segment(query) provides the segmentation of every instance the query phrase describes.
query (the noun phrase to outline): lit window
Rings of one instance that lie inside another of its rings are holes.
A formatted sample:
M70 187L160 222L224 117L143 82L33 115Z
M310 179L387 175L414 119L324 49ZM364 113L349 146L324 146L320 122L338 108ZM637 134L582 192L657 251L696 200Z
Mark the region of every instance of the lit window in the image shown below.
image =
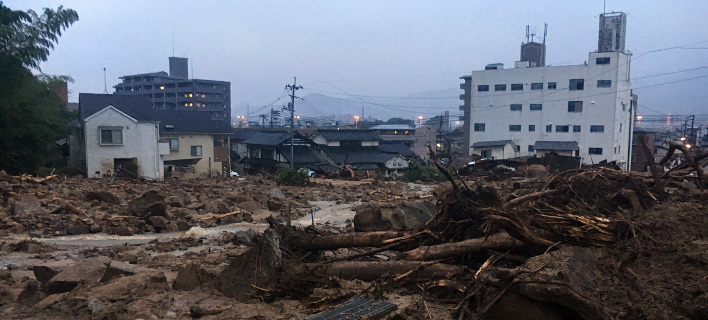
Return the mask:
M204 94L202 94L201 97L203 98L207 95Z
M160 87L161 90L164 90L165 88L164 84L163 86L162 84Z
M189 103L189 106L192 107L193 105L193 103Z
M193 97L193 94L191 93L190 92L189 97Z
M202 156L202 146L191 146L191 156Z
M100 128L100 145L122 145L123 143L122 131L122 127L114 127L110 128Z

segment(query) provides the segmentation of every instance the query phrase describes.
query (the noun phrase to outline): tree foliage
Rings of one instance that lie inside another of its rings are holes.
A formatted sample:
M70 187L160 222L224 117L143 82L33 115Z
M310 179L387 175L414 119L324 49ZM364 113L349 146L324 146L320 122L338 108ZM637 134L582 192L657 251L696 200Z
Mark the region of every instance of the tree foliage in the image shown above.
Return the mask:
M16 58L25 67L39 69L39 63L46 61L52 49L64 30L78 20L78 15L76 11L69 9L64 9L61 5L56 11L45 7L41 16L31 9L26 12L13 10L7 7L0 1L0 54Z
M5 170L12 174L27 173L37 173L40 167L50 164L54 159L56 148L55 142L66 134L66 126L71 118L71 113L66 110L64 102L59 98L54 89L70 78L61 76L33 75L30 68L39 69L39 63L47 60L49 52L57 41L63 30L77 20L78 16L75 11L59 7L56 11L44 8L44 13L40 16L33 11L24 12L11 10L0 2L0 134L0 169Z
M416 163L411 163L409 167L405 170L402 179L413 182L417 181L426 182L438 182L446 180L445 176L436 168L430 167Z
M395 118L391 118L385 122L387 123L385 124L405 124L410 125L414 124L414 121L410 119L408 119L397 117L393 117Z
M276 176L276 184L281 185L298 186L305 185L309 183L309 178L306 172L294 168L286 167L278 169Z

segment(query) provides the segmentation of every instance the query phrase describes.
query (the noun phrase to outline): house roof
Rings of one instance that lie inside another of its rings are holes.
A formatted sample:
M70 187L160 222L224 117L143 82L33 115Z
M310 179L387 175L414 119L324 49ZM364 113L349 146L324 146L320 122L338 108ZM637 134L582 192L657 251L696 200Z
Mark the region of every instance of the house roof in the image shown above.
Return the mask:
M384 124L382 125L377 125L370 128L372 130L414 130L415 126L404 124Z
M294 156L294 161L295 165L327 163L319 157L317 153L310 148L306 146L299 146L295 145L293 150ZM288 163L291 161L290 156L290 150L288 147L287 150L281 150L282 155L285 157Z
M259 132L254 134L248 138L243 141L243 144L266 145L270 145L273 146L278 145L290 138L290 133L286 132Z
M228 134L231 130L229 122L218 120L213 120L209 112L192 111L182 110L156 110L157 119L160 121L160 131L164 133L215 133Z
M249 138L255 134L259 133L263 130L260 128L233 128L230 136L231 140L243 141Z
M574 151L579 149L577 141L536 141L535 146L534 144L534 149L539 150L546 150L567 151Z
M367 141L378 140L376 135L372 131L368 130L344 129L336 130L330 130L322 129L317 131L317 133L321 134L326 140L331 141Z
M479 147L488 147L499 146L503 146L509 143L512 143L512 140L498 140L494 141L481 141L475 143L471 146L476 148Z
M381 152L397 154L402 156L405 157L415 157L415 153L408 147L407 147L401 143L380 143L379 145Z
M79 107L81 119L85 119L99 111L104 109L110 105L138 121L156 121L155 111L152 106L149 96L131 95L97 94L79 93Z
M378 164L382 164L398 155L391 153L382 153L378 147L339 147L321 146L321 148L335 163L340 164L346 163L349 164L362 164L367 163Z

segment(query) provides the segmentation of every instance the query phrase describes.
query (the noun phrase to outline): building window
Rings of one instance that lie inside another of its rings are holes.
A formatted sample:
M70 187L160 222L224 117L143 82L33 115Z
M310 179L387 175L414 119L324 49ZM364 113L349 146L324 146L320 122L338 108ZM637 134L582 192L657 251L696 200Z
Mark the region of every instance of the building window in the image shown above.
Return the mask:
M583 106L583 102L581 101L568 101L568 112L582 112Z
M111 127L109 128L99 128L100 132L100 145L123 145L122 127Z
M478 92L488 92L489 90L489 85L478 85Z
M198 156L202 156L202 146L191 146L191 156L195 156L194 157Z
M486 150L482 150L480 155L481 155L482 158L492 158L491 148Z
M596 59L596 64L599 65L605 65L610 64L610 57L599 57L597 58Z
M543 88L543 83L531 83L530 89L533 90L542 90Z
M548 133L552 132L552 125L550 124L548 125L546 125L546 132Z
M520 132L521 130L521 125L509 125L509 131L512 132Z
M534 132L535 130L535 125L529 125L528 127L528 131L530 132Z
M607 88L611 87L612 80L598 80L597 83L597 87L600 88Z
M170 149L173 150L178 150L179 148L179 139L177 138L170 138L169 141Z
M556 132L569 132L569 126L567 125L556 125Z
M528 145L528 152L534 152L535 150L534 145Z
M589 149L588 153L592 155L602 155L603 149L601 148L589 148Z
M522 111L522 105L520 104L511 104L510 107L510 111Z
M484 132L485 130L485 123L475 123L474 126L474 131L477 132Z
M523 91L523 84L511 84L511 91Z
M549 90L555 90L557 86L556 82L548 82L547 86Z
M581 126L579 125L574 125L573 127L573 131L574 133L578 133L581 132Z
M595 132L600 133L604 132L604 125L591 125L590 128L590 132Z
M506 84L496 84L495 87L495 91L506 91Z
M530 104L530 111L541 111L542 109L542 104Z
M584 90L584 79L570 79L569 82L569 90Z

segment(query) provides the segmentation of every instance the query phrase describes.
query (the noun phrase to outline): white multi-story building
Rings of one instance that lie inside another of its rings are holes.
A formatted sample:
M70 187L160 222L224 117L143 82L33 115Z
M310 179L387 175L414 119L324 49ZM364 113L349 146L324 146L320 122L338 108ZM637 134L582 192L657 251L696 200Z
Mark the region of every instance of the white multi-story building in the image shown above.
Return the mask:
M636 97L632 95L630 77L631 54L620 51L590 52L587 62L581 65L529 67L529 61L518 61L513 69L504 69L502 64L493 64L462 78L465 82L461 86L465 93L460 97L465 103L459 107L464 113L465 147L469 154L475 153L484 157L503 158L539 155L552 151L564 155L579 156L584 164L595 164L603 160L614 161L627 171L631 158L632 125L636 110ZM509 152L509 145L515 146L516 152Z

